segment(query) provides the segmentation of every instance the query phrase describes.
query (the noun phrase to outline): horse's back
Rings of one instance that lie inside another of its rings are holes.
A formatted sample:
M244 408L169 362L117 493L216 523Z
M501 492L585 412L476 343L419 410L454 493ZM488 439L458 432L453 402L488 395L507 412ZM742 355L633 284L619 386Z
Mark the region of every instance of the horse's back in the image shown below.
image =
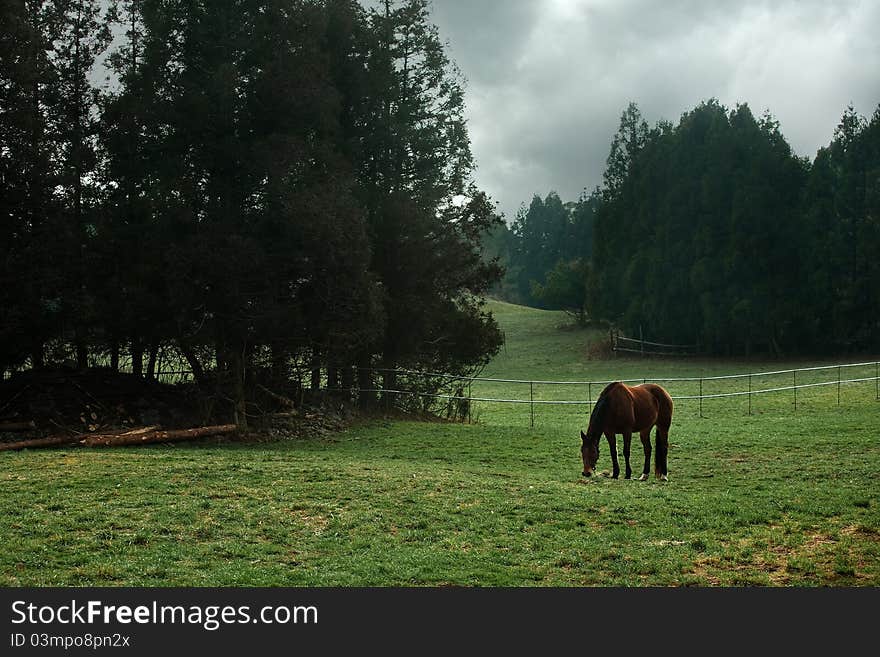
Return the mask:
M635 387L642 390L644 395L649 396L652 404L655 406L657 414L656 423L661 426L668 428L671 422L674 406L673 400L666 390L662 386L652 383L646 383Z
M629 386L628 391L631 399L632 413L632 430L637 431L642 431L653 427L659 416L659 407L654 395L646 384L635 386Z
M602 418L599 423L604 431L619 433L627 431L641 431L652 428L655 424L667 429L671 423L672 409L672 399L665 390L657 384L647 383L636 386L629 386L619 381L608 384L597 401L596 412L600 403L606 407L602 409ZM593 421L591 415L591 427Z

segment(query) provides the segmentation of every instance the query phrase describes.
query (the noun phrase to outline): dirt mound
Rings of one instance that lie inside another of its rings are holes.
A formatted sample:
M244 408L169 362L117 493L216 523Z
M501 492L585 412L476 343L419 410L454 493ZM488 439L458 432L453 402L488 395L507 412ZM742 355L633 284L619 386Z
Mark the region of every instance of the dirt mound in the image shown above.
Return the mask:
M606 337L602 339L591 342L586 346L585 354L587 360L606 360L615 356L616 352L612 348L610 339Z
M201 421L195 392L191 387L165 385L136 375L116 372L108 369L95 368L86 370L35 370L16 373L9 379L0 381L0 425L33 422L33 429L26 433L32 437L62 432L85 433L149 425L156 425L166 428L181 428L198 425ZM13 438L8 433L0 433L0 440ZM24 437L20 430L14 438Z

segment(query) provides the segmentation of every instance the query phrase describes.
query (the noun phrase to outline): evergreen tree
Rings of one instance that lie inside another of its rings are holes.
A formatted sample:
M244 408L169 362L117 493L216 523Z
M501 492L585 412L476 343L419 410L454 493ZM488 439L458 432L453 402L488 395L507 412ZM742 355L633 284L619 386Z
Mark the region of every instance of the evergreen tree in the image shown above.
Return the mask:
M806 232L813 246L807 279L810 283L809 302L813 310L813 320L809 323L812 342L837 351L864 350L876 343L880 332L877 319L880 306L876 292L880 279L876 255L880 246L880 229L878 225L878 172L880 168L880 106L869 122L850 106L844 112L828 147L820 149L812 167L804 196L803 211Z
M662 123L638 140L639 150L620 148L632 131L632 112L625 113L608 162L610 171L625 170L625 176L610 175L596 217L593 283L601 314L630 333L641 331L657 340L689 344L697 341L712 352L747 353L754 349L776 352L799 345L803 338L797 301L802 271L800 256L807 243L798 237L799 201L807 169L805 161L795 158L769 113L757 121L745 104L729 111L712 99L684 115L676 128ZM631 159L624 168L615 154L630 153Z
M60 323L60 295L56 292L64 276L51 252L51 237L56 227L57 205L51 191L55 186L54 154L55 148L48 112L57 91L56 76L48 55L57 31L54 7L41 2L6 2L0 7L0 151L0 207L4 218L0 225L0 256L4 262L0 282L0 305L3 309L3 320L0 324L0 368L21 364L29 357L33 367L43 365L44 345L54 336L54 326Z
M618 129L613 137L603 176L604 184L600 191L603 201L596 214L594 222L593 279L587 284L591 289L601 291L596 299L599 316L609 319L621 317L626 310L627 301L621 286L627 267L630 281L638 273L640 263L638 259L627 265L628 260L619 255L630 250L634 228L635 212L630 206L635 197L634 191L627 184L635 181L636 160L648 142L648 128L636 104L631 101L621 116ZM623 231L624 226L629 233Z
M497 223L485 231L481 238L483 261L488 264L494 263L502 269L503 273L500 279L490 286L489 295L499 299L513 301L517 299L513 273L511 267L513 250L515 246L515 239L511 230L507 223L503 221Z
M372 248L372 269L381 287L386 320L382 338L361 354L360 366L369 366L375 353L386 371L384 387L395 389L394 367L436 367L443 365L462 371L480 365L499 348L501 337L493 319L482 310L481 296L500 275L500 269L480 258L480 239L487 229L500 221L487 197L472 183L473 163L464 115L463 79L446 55L435 26L430 21L427 0L386 1L369 13L372 41L368 56L368 90L361 110L362 144L358 164L361 195L365 205ZM460 356L450 362L449 354Z
M244 2L220 10L145 0L139 4L141 17L130 15L130 40L114 61L125 87L107 108L110 167L118 181L113 234L121 237L149 231L144 270L134 267L126 277L138 300L131 325L136 328L139 314L156 315L155 303L161 300L170 310L149 335L131 333L132 342L175 340L198 376L212 368L219 384L233 394L237 423L246 425L245 388L260 355L267 351L278 374L293 360L321 365L328 357L343 357L371 338L378 322L373 282L366 275L369 253L363 216L355 197L355 174L343 155L339 95L327 51L328 15L319 3L303 3L293 7L276 3Z
M142 2L138 0L118 0L110 6L110 24L124 30L125 40L107 59L108 67L120 85L103 96L101 111L101 144L104 157L103 176L106 190L98 245L100 268L104 275L98 286L98 295L113 369L118 368L121 349L127 344L130 348L132 371L142 375L144 346L148 344L153 366L161 341L171 333L164 311L168 304L161 275L154 265L161 261L162 246L153 208L161 206L156 193L157 176L151 172L150 146L160 132L153 102L157 95L150 85L156 76L147 72L144 65L147 44Z
M560 259L554 268L546 273L545 284L532 283L532 296L547 307L557 309L561 309L572 315L580 326L586 326L588 319L588 313L587 282L589 278L589 262L579 259L568 261Z
M63 218L63 229L57 236L63 244L63 266L67 274L63 298L70 334L75 345L77 365L81 368L87 367L87 348L97 321L90 277L96 271L94 255L100 198L95 182L97 177L98 92L90 85L89 76L97 57L103 53L110 41L110 32L102 16L102 4L97 0L67 0L56 4L60 29L49 56L57 75L58 87L58 102L51 109L51 118L55 126L57 139L58 194Z
M613 137L609 154L606 163L606 169L603 175L603 191L608 195L613 197L622 191L624 185L634 166L640 152L644 147L648 139L648 126L635 102L630 102L621 115L618 130Z
M90 256L94 244L97 206L95 138L96 126L96 95L87 78L97 57L104 49L110 36L99 18L98 2L60 1L5 3L2 10L4 42L2 58L3 94L2 107L4 202L7 207L6 280L5 304L10 315L8 351L3 360L16 363L26 352L35 366L42 364L47 344L63 348L57 356L64 357L63 346L68 342L75 343L77 364L86 366L88 334L95 321L89 289Z
M572 236L571 223L571 208L566 206L555 191L551 191L544 199L534 195L528 209L523 208L519 211L511 229L515 240L515 246L511 258L511 267L516 273L516 282L519 299L526 304L546 307L546 297L543 301L533 295L533 284L540 286L545 282L545 276L556 264L559 260L567 258Z
M443 50L425 2L388 3L369 14L352 0L309 1L293 4L248 0L209 10L182 0L118 3L115 14L129 36L111 61L122 87L104 103L107 209L101 229L104 262L112 265L119 293L103 290L104 308L117 310L118 321L106 325L114 343L129 341L137 363L144 347L174 341L204 383L209 373L234 399L237 422L246 424L246 385L262 362L280 376L294 363L311 366L315 386L324 370L330 387L352 385L355 361L362 365L411 366L465 370L483 364L500 343L500 331L482 307L482 297L501 272L496 262L481 258L481 237L499 221L491 202L471 181L473 165L463 117L462 82ZM113 256L137 245L137 252L123 262ZM143 319L160 315L143 330Z

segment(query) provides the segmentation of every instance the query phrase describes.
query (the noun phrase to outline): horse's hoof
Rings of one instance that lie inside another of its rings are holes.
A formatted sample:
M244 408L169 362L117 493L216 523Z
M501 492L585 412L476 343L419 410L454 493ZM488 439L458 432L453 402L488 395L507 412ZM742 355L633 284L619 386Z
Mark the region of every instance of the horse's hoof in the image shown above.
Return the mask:
M639 477L639 481L646 481L648 478L648 476L644 474L643 474Z
M667 482L668 480L668 478L666 474L663 474L658 476L658 479L661 481Z

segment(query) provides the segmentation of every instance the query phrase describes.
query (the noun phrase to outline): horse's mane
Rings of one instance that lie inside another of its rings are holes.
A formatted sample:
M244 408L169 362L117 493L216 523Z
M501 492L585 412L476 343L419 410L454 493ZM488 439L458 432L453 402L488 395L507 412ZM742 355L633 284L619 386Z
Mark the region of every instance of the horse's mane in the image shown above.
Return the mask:
M612 382L606 386L600 394L591 413L587 433L587 437L594 437L601 434L601 428L608 406L608 393L610 389L618 385L618 382Z

